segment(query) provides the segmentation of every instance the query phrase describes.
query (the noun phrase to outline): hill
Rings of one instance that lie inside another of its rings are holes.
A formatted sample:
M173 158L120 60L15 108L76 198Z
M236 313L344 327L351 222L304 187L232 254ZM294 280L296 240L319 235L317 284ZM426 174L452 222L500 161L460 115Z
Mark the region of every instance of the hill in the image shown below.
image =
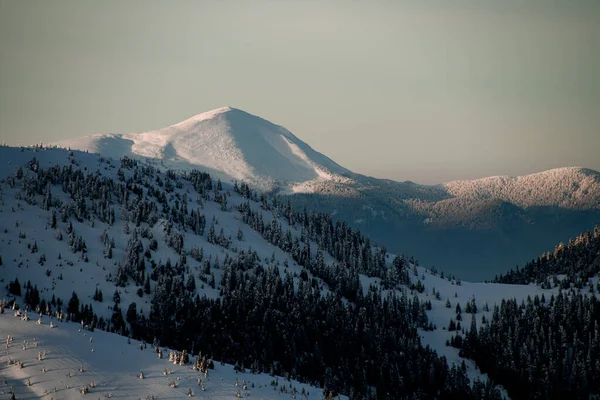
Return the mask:
M500 398L493 384L477 374L475 366L468 373L430 347L421 345L420 329L430 332L426 299L408 293L419 285L408 278L411 260L388 253L358 231L324 213L294 210L290 203L256 193L246 183L229 185L196 170L178 172L127 158L114 160L87 153L58 149L0 147L1 166L0 271L2 291L11 305L16 304L27 314L84 324L93 329L116 333L197 356L199 352L216 361L236 365L238 369L281 376L320 387L333 396L339 393L355 398L394 398L416 394L420 397Z
M555 247L553 252L546 252L536 259L526 264L521 268L517 268L495 278L496 282L515 284L522 284L535 283L545 287L559 284L566 289L573 285L581 289L592 277L600 277L600 227L595 227L593 233L589 231L569 240L568 244L560 243Z

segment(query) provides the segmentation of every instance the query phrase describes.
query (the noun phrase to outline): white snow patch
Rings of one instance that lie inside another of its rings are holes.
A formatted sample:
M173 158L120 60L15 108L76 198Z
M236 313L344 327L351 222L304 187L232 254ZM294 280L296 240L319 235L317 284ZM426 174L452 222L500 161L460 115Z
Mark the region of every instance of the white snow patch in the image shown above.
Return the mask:
M263 374L236 373L232 365L215 362L215 370L209 370L209 377L191 369L191 364L180 366L168 361L169 349L163 351L163 359L159 359L152 345L140 349L140 342L133 340L129 345L126 337L97 330L93 332L81 329L80 324L60 323L44 315L40 326L34 320L22 321L8 311L0 316L0 330L4 344L8 335L14 338L8 349L2 349L0 356L0 375L7 380L7 384L0 383L0 397L7 398L12 387L17 399L31 398L82 399L81 389L88 386L90 398L105 398L108 394L112 398L146 399L149 395L157 399L174 398L187 398L191 389L194 397L218 400L236 398L238 391L244 397L259 399L292 399L292 387L297 391L296 399L322 399L322 390L305 384ZM9 359L25 362L23 368L8 364ZM201 378L206 390L202 391L197 378ZM38 354L45 351L46 355L42 360L38 360ZM178 385L174 389L168 385L173 380ZM171 369L172 373L166 376L162 373L167 369ZM247 390L242 389L244 380L247 385ZM25 351L22 346L26 341L28 346ZM302 389L309 394L302 396ZM145 379L139 379L140 371ZM285 385L286 393L280 392ZM51 321L56 328L49 327ZM276 380L276 387L270 384ZM25 384L29 380L31 387ZM93 380L95 387L90 387Z

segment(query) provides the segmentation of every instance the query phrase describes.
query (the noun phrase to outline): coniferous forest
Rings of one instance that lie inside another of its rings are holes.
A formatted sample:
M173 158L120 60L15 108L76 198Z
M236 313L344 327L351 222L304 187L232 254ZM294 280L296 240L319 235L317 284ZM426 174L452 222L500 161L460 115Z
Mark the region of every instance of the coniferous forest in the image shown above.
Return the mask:
M233 190L247 200L234 209L227 202L231 196L221 183L198 171L179 173L172 171L163 173L152 167L127 158L122 159L115 178L79 169L75 159L67 166L42 167L36 158L32 158L24 170L20 168L6 182L10 188L20 187L19 199L49 212L49 229L56 229L56 240L67 240L71 251L87 262L89 240L98 240L102 243L104 259L111 260L115 242L106 231L98 238L80 236L72 221L113 225L120 219L129 238L125 248L125 259L117 261L116 273L106 275L116 289L113 294L95 290L94 302L111 302L112 318L99 317L91 304L84 304L75 291L69 300L43 298L36 286L28 282L11 281L7 287L14 296L23 295L27 308L50 314L57 311L68 319L91 327L116 332L159 345L206 355L212 359L233 364L241 369L284 376L324 387L330 395L345 394L354 399L367 398L501 398L492 382L470 381L461 366L451 365L433 350L420 344L418 329L431 329L426 312L427 304L409 293L409 265L415 261L396 255L389 266L387 252L357 231L325 214L293 210L290 203L255 193L246 184L234 185ZM289 254L302 269L298 276L289 272L286 265L266 264L249 245L247 249L236 248L232 257L228 252L222 260L204 256L201 248L185 249L185 234L205 235L207 242L229 249L233 241L219 229L215 220L207 220L202 209L205 202L217 202L223 212L240 212L241 220L268 242ZM138 286L138 296L150 296L150 310L145 314L135 302L122 310L120 290ZM205 284L219 291L219 298L210 298L197 292L195 274ZM153 254L164 245L180 255L173 259L154 259ZM363 289L358 275L378 278L382 284ZM165 241L157 242L152 230L161 221ZM194 204L189 194L180 192L184 185L195 189L197 200ZM291 234L292 227L300 231L299 237ZM333 258L325 262L325 251ZM215 281L215 271L219 272L220 280ZM274 216L270 219L264 216L265 211ZM35 242L30 251L38 252Z
M545 287L561 286L563 288L568 288L572 285L581 288L586 284L589 278L596 276L600 273L600 227L596 227L593 231L588 231L569 241L567 245L563 243L558 244L553 252L548 252L528 263L521 269L517 268L497 277L495 281L502 283L515 284L521 284L536 283Z
M469 328L464 336L458 334L451 339L451 344L461 349L461 355L472 359L497 382L505 386L513 399L587 399L590 393L597 393L600 387L600 305L596 297L576 292L565 291L548 299L536 297L520 304L513 300L503 301L501 305L494 307L493 316L490 321L478 321L472 316Z
M600 291L600 284L595 286L590 278L597 276L600 271L600 228L596 227L593 232L589 231L569 241L568 245L559 244L552 253L547 253L525 265L496 278L497 282L509 284L524 284L535 283L543 287L556 287L560 290L557 296L548 298L536 296L520 303L509 299L494 307L492 320L478 321L472 316L468 330L463 336L459 333L451 339L451 345L461 349L461 355L472 359L497 382L503 384L514 398L558 399L571 398L588 398L590 393L598 393L600 385L600 305L596 296Z
M295 210L287 198L257 193L244 183L224 184L199 171L164 171L125 157L116 166L101 160L108 173L93 172L81 167L71 152L69 165L42 166L35 157L4 181L19 201L37 207L49 216L46 228L53 231L56 242L66 242L70 253L85 265L94 262L88 259L92 242L101 248L103 261L116 267L105 275L111 291L96 288L90 303L75 290L69 299L50 297L34 283L7 279L6 290L15 298L21 298L27 310L53 315L64 315L66 319L161 346L235 365L236 369L288 377L324 388L332 396L343 394L353 399L502 399L496 384L501 384L513 399L547 399L584 398L600 391L600 309L596 295L600 289L592 283L600 269L600 229L585 233L528 264L495 279L498 284L536 284L545 289L556 289L556 295L530 297L521 302L508 298L492 306L491 318L477 313L476 301L466 303L464 317L457 302L456 313L464 328L451 321L448 331L455 332L446 345L458 348L460 357L473 360L489 380L469 379L465 364L452 363L421 342L421 334L439 329L430 320L431 301L444 301L434 287L431 300L423 294L425 276L418 276L416 260L402 255L392 255L355 229L329 215L305 209ZM18 239L29 242L28 249L51 279L64 279L52 271L39 242L20 231ZM244 235L257 234L265 244L289 256L290 262L261 256ZM249 230L225 231L215 215L207 212L208 205L215 205L220 213L231 214ZM222 252L208 255L202 246L187 244L191 237L202 237ZM104 226L96 236L82 233L81 224ZM120 225L127 243L115 244L113 227ZM133 292L141 300L122 304L122 292ZM110 304L111 317L94 312L103 304ZM59 254L60 265L74 262ZM440 276L460 286L460 279ZM158 256L166 248L170 257Z

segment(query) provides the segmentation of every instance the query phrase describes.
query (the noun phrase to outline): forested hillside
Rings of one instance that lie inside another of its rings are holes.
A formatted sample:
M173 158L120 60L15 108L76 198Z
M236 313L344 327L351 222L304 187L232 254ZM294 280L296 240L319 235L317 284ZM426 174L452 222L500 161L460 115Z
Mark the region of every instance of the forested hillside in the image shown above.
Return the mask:
M500 398L492 382L469 382L464 370L420 344L419 329L431 329L427 315L429 305L408 288L411 259L394 256L342 222L334 222L330 215L293 209L290 204L254 192L245 184L226 185L202 172L165 170L127 158L116 161L88 154L55 149L2 147L1 221L1 269L9 300L32 314L45 314L169 347L237 365L238 369L290 377L320 386L331 396L341 393L356 398Z
M596 276L600 273L600 226L578 236L574 239L569 240L568 244L561 243L555 247L554 251L546 253L526 264L521 269L517 268L497 277L495 281L503 283L518 284L525 284L534 282L546 287L560 285L564 288L569 288L571 284L580 288L587 283L588 278Z
M464 334L459 333L450 340L450 344L461 349L461 355L473 359L492 379L505 386L513 399L587 399L590 393L600 393L600 308L596 296L577 292L560 293L548 299L536 296L520 304L514 300L503 301L500 306L494 306L492 320L477 320L475 316L467 317L463 323L470 325Z
M458 331L447 343L452 346L459 348L461 356L473 359L482 370L507 389L513 399L586 399L592 394L600 394L600 306L597 295L600 291L599 267L600 253L600 229L595 228L593 233L589 231L570 241L568 245L559 244L552 253L548 252L530 263L495 279L502 284L525 285L535 282L542 288L558 290L556 294L548 296L535 294L520 301L507 295L500 304L493 305L491 318L484 315L478 318L468 303L464 310L457 306L455 316L450 322L448 331Z

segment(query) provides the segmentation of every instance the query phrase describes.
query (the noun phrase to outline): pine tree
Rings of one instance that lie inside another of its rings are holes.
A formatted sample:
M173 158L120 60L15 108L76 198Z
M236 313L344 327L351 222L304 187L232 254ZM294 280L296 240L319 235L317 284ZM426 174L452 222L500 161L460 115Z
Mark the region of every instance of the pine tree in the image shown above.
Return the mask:
M70 315L71 317L71 321L77 321L79 318L79 305L80 303L77 294L73 290L71 299L70 299L68 304L67 311Z
M136 321L137 315L137 306L135 302L132 302L128 307L128 309L126 315L126 321L131 324L132 324Z
M188 277L187 283L186 284L186 288L190 293L194 293L196 289L196 285L195 280L193 274L189 274Z
M101 290L97 288L96 288L93 296L93 300L100 302L104 301L103 300L103 294Z
M150 280L148 276L147 275L144 284L144 293L149 294L151 294L151 291Z
M16 296L21 296L21 285L19 282L18 278L15 278L15 281L9 283L9 293L10 293Z

